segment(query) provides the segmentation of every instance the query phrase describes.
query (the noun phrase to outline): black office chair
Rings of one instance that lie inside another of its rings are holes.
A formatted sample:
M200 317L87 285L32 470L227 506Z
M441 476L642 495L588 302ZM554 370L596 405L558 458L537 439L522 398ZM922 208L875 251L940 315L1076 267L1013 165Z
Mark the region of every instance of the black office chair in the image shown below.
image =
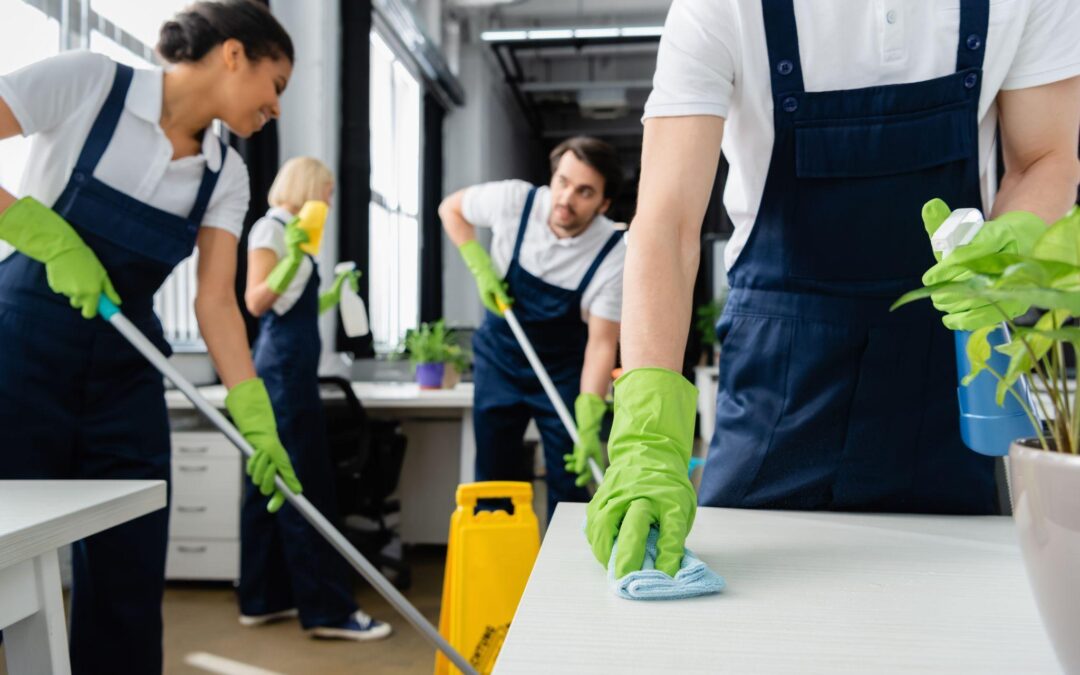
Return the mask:
M340 390L344 395L343 406L331 401L325 402L328 443L334 468L338 508L344 526L343 533L371 563L381 570L401 590L407 589L411 582L410 566L405 562L399 533L387 521L388 517L400 511L400 502L389 498L397 489L406 448L406 439L398 422L369 419L347 379L336 377L319 377L320 385Z

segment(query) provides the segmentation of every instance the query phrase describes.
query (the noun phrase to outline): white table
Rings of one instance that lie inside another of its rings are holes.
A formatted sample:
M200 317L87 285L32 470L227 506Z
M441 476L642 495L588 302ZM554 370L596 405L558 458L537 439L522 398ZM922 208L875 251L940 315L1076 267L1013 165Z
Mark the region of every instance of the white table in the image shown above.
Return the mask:
M69 674L66 626L57 553L58 549L75 541L165 507L166 503L165 481L29 481L0 481L0 626L3 630L7 668L10 675L37 673Z
M721 595L676 602L647 603L622 600L610 592L604 571L592 556L581 531L585 505L559 505L496 666L497 675L529 673L832 673L929 672L952 673L1054 673L1060 671L1036 611L1010 520L1004 517L951 517L837 514L700 509L687 545L728 581Z

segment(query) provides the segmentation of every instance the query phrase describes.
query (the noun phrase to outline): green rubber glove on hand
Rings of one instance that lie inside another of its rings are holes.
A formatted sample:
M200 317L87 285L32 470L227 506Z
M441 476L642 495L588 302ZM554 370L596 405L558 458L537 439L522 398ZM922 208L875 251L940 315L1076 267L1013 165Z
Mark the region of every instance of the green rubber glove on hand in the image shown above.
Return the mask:
M574 483L579 487L584 487L592 478L587 458L593 458L602 468L603 458L600 437L600 430L607 407L606 402L594 393L581 392L575 400L575 416L579 441L574 445L573 452L563 456L566 472L578 475Z
M359 292L359 284L360 272L354 269L349 271L344 271L338 274L330 290L327 291L319 296L319 313L321 314L340 303L343 284L348 280L354 292Z
M303 261L305 255L300 246L309 241L309 235L298 226L300 219L295 218L286 225L284 235L286 250L285 256L281 259L268 276L266 280L267 287L276 294L280 295L284 293L296 275Z
M468 268L475 278L481 299L485 307L500 318L503 314L500 304L507 306L512 305L512 300L507 293L507 285L502 279L496 270L488 254L477 241L473 240L459 246L459 250Z
M26 256L44 264L49 287L56 293L67 296L72 307L80 310L85 319L96 317L99 297L103 294L118 306L121 301L100 261L72 227L57 213L32 197L26 197L17 201L0 214L0 237Z
M275 486L275 476L280 475L287 486L296 494L301 494L302 488L296 476L288 455L277 434L276 424L269 396L262 379L252 378L235 385L228 393L225 400L226 407L238 429L255 450L254 455L247 460L246 471L263 496L272 496L266 508L271 513L277 512L285 501L285 497Z
M926 286L951 281L963 281L973 275L959 264L1001 252L1030 255L1035 243L1047 228L1045 222L1030 212L1014 211L985 222L982 228L968 244L958 247L942 261L939 252L934 253L940 260L923 275L922 282ZM935 308L945 313L943 324L953 330L975 330L1004 321L1003 310L1011 319L1022 314L1030 307L1021 303L1007 301L999 303L997 308L982 300L959 297L954 293L939 292L930 296ZM946 203L935 198L923 206L922 215L925 229L930 237L934 234L951 212Z
M614 541L618 537L615 577L620 578L643 567L647 535L653 523L659 526L656 568L673 577L681 565L685 542L696 514L696 496L688 477L688 466L693 442L697 390L678 373L660 368L639 368L627 372L615 382L615 415L608 446L610 465L599 488L587 508L586 535L596 559L606 566L609 562Z

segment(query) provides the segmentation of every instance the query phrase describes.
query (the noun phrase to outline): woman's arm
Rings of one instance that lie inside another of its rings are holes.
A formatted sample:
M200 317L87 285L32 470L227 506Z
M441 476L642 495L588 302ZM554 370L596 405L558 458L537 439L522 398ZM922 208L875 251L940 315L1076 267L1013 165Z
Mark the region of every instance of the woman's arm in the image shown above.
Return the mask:
M248 258L248 269L245 296L245 303L248 310L254 317L259 317L271 308L280 296L268 288L266 282L267 277L280 260L273 250L265 248L257 248L249 251Z
M237 240L233 234L219 228L205 227L200 230L198 237L199 260L198 265L198 290L195 302L195 310L200 330L222 382L229 390L239 383L256 377L245 327L236 298L235 285Z
M6 139L22 133L21 126L15 117L8 104L0 97L0 140ZM0 186L0 213L6 210L17 199L11 194Z

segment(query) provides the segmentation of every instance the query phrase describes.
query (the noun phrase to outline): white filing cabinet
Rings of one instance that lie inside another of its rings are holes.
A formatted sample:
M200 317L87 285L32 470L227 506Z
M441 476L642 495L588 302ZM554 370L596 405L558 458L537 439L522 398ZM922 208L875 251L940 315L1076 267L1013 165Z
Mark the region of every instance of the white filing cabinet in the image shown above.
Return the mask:
M169 541L166 568L166 579L233 580L239 579L240 543L239 521L243 482L242 460L239 452L221 433L214 431L172 432L172 487L170 505Z

